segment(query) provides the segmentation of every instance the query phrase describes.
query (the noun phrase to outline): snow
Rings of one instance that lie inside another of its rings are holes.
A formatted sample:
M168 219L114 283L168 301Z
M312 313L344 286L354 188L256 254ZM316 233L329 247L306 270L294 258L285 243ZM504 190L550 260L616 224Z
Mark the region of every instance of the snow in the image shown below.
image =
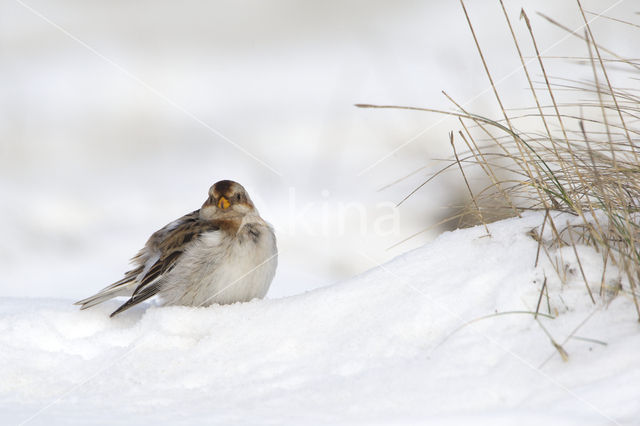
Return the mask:
M548 424L577 425L634 424L640 416L640 367L636 359L640 350L640 335L632 299L624 293L595 305L590 301L572 251L559 252L567 269L567 283L561 284L545 255L534 268L537 243L526 233L542 222L541 214L531 214L489 225L490 238L482 226L443 234L434 241L349 280L299 295L210 308L140 306L112 320L107 315L119 305L116 300L86 311L78 311L71 300L0 298L0 423L5 424L279 424L360 423L530 425ZM509 313L463 324L496 312L534 311L545 274L550 288L551 318ZM586 247L579 247L580 261L596 295L602 275L600 255ZM570 358L564 363L542 327L566 350ZM606 282L618 280L617 271L609 264Z

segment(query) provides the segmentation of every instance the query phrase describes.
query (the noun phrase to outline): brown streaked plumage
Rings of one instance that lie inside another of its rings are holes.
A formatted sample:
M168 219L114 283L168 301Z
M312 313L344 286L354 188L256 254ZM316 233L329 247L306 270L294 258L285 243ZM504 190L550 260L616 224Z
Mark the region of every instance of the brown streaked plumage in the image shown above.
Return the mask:
M259 215L248 195L241 185L232 181L224 180L216 183L209 189L209 196L200 209L192 212L174 221L152 234L143 248L132 260L135 266L120 280L105 288L95 295L76 303L85 309L118 296L128 296L128 300L110 315L113 316L157 294L164 304L176 304L196 306L207 306L213 303L231 303L264 297L272 280L277 264L277 251L275 237L272 229Z

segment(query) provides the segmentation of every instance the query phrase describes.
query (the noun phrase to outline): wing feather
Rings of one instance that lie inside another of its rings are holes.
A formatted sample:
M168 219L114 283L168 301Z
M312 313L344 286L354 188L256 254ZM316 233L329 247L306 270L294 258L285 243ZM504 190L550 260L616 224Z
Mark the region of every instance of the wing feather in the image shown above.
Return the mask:
M123 278L105 288L95 295L77 302L84 309L118 296L130 295L129 299L110 315L114 316L155 295L161 290L163 277L174 268L190 244L204 233L219 230L235 235L239 225L238 221L230 220L205 220L200 218L200 210L196 210L168 224L150 236L144 247L132 259L133 268L125 273ZM135 290L131 293L131 286L136 285Z
M155 295L160 289L160 279L174 267L190 243L204 233L221 229L218 221L208 221L200 219L197 210L166 226L152 235L147 243L149 248L162 254L149 268L147 264L146 272L137 277L138 284L130 299L111 315L111 317Z
M116 310L110 314L110 317L114 317L114 316L147 299L153 296L159 292L160 288L159 283L155 283L148 286L128 300Z

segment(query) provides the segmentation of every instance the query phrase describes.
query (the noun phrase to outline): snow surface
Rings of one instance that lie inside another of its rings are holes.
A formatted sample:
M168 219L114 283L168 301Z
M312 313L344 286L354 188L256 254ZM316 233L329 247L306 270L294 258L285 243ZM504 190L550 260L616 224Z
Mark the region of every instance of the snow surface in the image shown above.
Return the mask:
M0 423L7 424L196 424L418 423L422 424L565 425L638 424L640 417L640 332L631 298L623 293L607 303L591 304L571 250L561 252L569 279L562 286L544 255L537 269L533 267L537 244L526 232L542 222L542 215L532 214L489 225L491 238L479 227L442 234L437 240L347 281L291 297L204 308L139 306L112 320L108 316L118 301L81 312L67 300L0 298ZM544 274L549 278L551 312L555 319L519 314L491 317L460 327L471 320L497 312L534 310ZM601 256L586 247L580 247L581 263L596 294L601 280ZM569 361L563 362L542 327L569 353ZM574 335L607 343L565 338L580 326ZM615 269L609 265L606 281L617 280Z

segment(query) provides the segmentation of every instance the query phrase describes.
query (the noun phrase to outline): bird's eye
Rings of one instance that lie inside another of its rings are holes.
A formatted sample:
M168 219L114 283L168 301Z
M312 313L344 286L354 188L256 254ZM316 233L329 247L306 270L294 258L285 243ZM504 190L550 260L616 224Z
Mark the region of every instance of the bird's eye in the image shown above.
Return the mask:
M234 197L235 201L239 201L238 202L241 200L241 196L240 194L236 194Z

